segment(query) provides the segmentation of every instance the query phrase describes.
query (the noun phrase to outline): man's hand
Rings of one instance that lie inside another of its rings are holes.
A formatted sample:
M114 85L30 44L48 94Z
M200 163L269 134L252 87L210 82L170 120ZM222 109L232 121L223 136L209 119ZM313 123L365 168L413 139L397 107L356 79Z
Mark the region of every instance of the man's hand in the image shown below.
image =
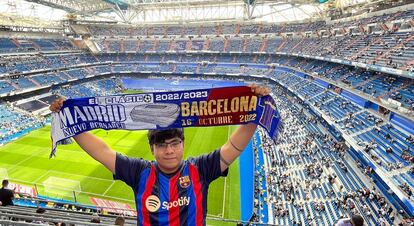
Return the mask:
M264 96L269 95L271 90L269 90L271 89L265 86L258 86L257 84L253 83L249 85L249 86L254 94L258 96Z
M66 100L62 97L56 100L50 105L49 109L53 112L59 112L63 105L63 102Z

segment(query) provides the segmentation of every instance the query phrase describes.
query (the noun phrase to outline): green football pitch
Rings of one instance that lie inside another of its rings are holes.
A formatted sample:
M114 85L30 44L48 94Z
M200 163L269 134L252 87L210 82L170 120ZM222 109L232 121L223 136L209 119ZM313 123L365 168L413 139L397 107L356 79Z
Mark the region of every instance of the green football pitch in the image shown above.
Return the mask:
M35 186L39 194L74 201L75 197L78 202L85 204L92 204L89 197L108 199L129 204L135 209L133 193L131 189L121 181L114 181L110 172L84 152L76 143L58 146L56 157L49 159L49 154L51 149L50 126L34 131L19 139L0 147L0 172L7 176L11 182ZM208 200L208 215L214 217L221 217L229 219L240 219L240 191L239 162L237 161L232 164L227 178L219 178L210 185ZM113 149L130 157L139 157L149 160L154 160L147 143L146 131L128 131L114 130L107 132L103 130L96 130L92 132L103 139ZM195 156L213 151L224 143L235 127L223 126L224 127L185 128L185 150L184 157Z

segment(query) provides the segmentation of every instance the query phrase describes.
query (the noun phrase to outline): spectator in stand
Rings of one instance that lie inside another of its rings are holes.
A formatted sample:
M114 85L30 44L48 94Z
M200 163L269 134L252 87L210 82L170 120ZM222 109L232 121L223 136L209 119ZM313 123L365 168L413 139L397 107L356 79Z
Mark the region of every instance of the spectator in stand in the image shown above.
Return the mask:
M116 225L123 226L125 223L125 218L122 216L117 216L114 224Z
M99 223L97 224L101 223L101 221L99 215L97 213L93 213L91 221L91 223Z
M389 146L386 148L386 152L389 153L393 153L393 149Z
M9 181L7 180L3 180L2 183L2 187L0 190L0 202L2 206L14 205L12 200L14 199L14 191L10 189L7 188L9 184Z
M356 214L349 218L345 218L338 220L338 222L334 225L337 226L363 226L364 224L364 220L360 215Z

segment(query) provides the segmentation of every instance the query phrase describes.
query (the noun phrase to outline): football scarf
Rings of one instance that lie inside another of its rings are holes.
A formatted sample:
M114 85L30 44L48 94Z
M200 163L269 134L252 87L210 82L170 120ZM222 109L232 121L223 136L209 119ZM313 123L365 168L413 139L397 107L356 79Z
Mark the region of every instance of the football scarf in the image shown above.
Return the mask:
M113 130L111 129L133 130L164 129L190 127L216 126L254 123L262 126L274 141L277 136L277 131L280 124L280 116L275 103L270 95L259 97L253 94L250 87L242 86L233 87L164 92L119 95L96 97L91 97L65 100L61 109L58 113L52 113L51 131L52 147L51 157L55 154L57 143L61 143L69 138L89 130L98 129Z

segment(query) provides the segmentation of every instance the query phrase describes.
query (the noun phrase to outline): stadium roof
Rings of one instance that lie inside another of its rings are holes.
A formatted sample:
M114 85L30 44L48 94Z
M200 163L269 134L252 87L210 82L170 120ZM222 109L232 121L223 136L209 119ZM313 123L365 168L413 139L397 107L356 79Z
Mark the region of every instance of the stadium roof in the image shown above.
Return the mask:
M328 0L327 3L322 4L318 1L327 1L325 0L220 0L108 0L6 0L0 1L0 15L13 15L17 14L28 15L35 17L40 17L44 20L49 21L59 20L67 18L76 18L82 20L86 20L109 21L128 24L157 23L178 23L238 21L279 22L284 22L308 20L317 20L325 17L326 10L335 7L344 7L354 4L366 3L372 2L372 0Z

